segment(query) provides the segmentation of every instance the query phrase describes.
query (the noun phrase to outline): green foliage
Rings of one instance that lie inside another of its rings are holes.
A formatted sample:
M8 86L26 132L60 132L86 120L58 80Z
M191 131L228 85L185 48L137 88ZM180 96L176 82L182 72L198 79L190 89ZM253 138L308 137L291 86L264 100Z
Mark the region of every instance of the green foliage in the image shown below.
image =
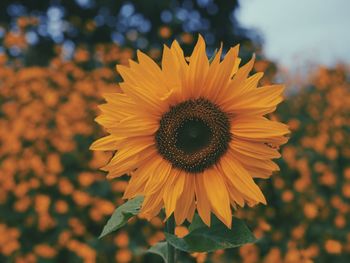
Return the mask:
M159 255L166 261L168 252L167 243L169 243L177 249L187 252L211 252L217 250L238 247L248 243L252 243L256 241L256 239L243 221L237 218L233 218L232 229L227 228L220 220L213 216L211 226L209 227L203 223L199 216L195 214L193 222L189 228L190 233L183 238L180 238L172 234L165 232L166 242L160 242L150 248L147 252ZM143 196L139 196L128 201L116 209L105 226L99 238L101 238L117 230L125 225L129 219L138 214L144 198Z
M205 225L197 215L190 229L190 233L183 238L179 238L169 233L165 233L167 241L177 249L187 252L211 252L217 250L238 247L248 243L252 243L256 241L256 239L243 221L237 218L233 218L232 229L227 228L223 223L214 217L212 219L212 223L210 227Z
M167 263L168 250L167 249L167 242L160 242L156 244L149 249L148 248L147 252L152 253L158 255L163 259L165 263Z
M107 235L117 230L127 224L128 220L134 216L138 214L144 198L143 196L139 196L126 202L115 210L111 217L108 221L99 237L100 238L102 238Z

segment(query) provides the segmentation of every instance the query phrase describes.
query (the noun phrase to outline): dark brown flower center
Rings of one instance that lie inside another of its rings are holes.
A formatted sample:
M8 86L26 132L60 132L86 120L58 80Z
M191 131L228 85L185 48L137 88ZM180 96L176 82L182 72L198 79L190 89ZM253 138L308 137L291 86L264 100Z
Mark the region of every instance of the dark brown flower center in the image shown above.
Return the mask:
M162 117L160 121L160 126L156 133L155 138L157 148L160 155L171 163L176 168L192 173L196 173L201 172L217 163L220 158L226 151L231 138L229 118L219 107L208 100L200 98L195 100L188 100L171 107Z

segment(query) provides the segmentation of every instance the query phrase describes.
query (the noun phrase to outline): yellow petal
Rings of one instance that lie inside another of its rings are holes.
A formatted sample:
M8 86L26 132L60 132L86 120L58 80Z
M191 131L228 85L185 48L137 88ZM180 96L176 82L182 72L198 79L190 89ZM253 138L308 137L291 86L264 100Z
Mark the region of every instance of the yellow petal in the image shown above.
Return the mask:
M258 169L262 169L274 171L279 171L279 169L278 165L271 160L267 159L268 160L265 160L258 158L246 156L244 156L233 150L232 151L232 152L235 156L242 164L246 164L253 167L257 167Z
M283 101L282 93L284 89L284 85L274 85L272 86L267 86L259 88L255 88L249 91L243 95L235 98L231 100L232 101L222 108L227 112L234 115L241 115L245 114L254 115L264 115L268 113L273 112L278 104Z
M117 149L118 143L119 142L118 137L112 136L114 135L110 135L101 138L92 143L91 147L90 145L90 150L109 151L113 151Z
M105 93L101 95L105 98L106 101L108 106L114 108L117 113L117 118L122 119L131 115L140 114L142 114L142 111L139 111L137 106L133 100L128 96L126 94L120 93Z
M150 58L146 55L140 51L137 52L138 58L140 63L130 60L129 63L129 67L117 65L117 70L121 75L125 82L133 86L136 86L152 94L157 97L162 96L170 90L161 71L158 65Z
M132 80L128 80L120 84L121 89L137 104L140 110L148 111L150 114L158 116L164 112L166 105L159 100L159 97L165 96L168 91L167 90L161 95L152 92L151 88L142 86L138 84L134 84ZM127 67L118 65L118 71L122 73L123 71L123 76L127 75L128 69Z
M145 198L140 211L140 215L141 217L145 217L148 221L149 220L156 216L160 211L163 205L162 194L162 190L161 192L153 194L154 195L145 196Z
M181 81L179 73L179 63L174 53L166 46L165 45L163 50L162 65L162 71L169 86L176 90L177 92L181 92Z
M273 170L269 169L265 169L254 167L256 166L246 165L245 168L249 174L250 174L252 178L259 178L266 179L270 178L273 172Z
M231 80L232 73L234 69L238 59L238 55L239 47L238 45L229 50L225 56L224 60L220 63L218 70L218 71L214 77L211 95L210 99L211 99L217 104L225 98L227 97L227 93L230 88L229 84Z
M240 154L250 157L256 158L259 159L269 159L280 158L280 153L275 149L261 142L255 142L244 140L235 137L230 141L230 146L232 149Z
M102 113L100 116L95 119L96 122L100 124L106 128L109 128L114 125L120 122L121 120L126 118L132 115L137 114L136 105L133 103L124 103L124 97L117 93L113 93L114 95L109 94L105 94L106 97L108 97L108 100L113 96L114 97L121 98L121 100L119 104L114 101L109 101L107 102L109 103L102 104L98 106Z
M98 107L104 115L109 117L115 120L114 121L114 122L118 122L122 119L129 116L129 115L122 111L121 113L118 108L110 104L106 103L98 106Z
M102 114L95 118L95 122L96 122L101 125L107 129L112 126L116 124L116 123L120 121L120 119L116 119L115 117L104 115L106 114Z
M125 146L118 150L114 157L111 159L110 163L103 168L104 170L109 171L113 170L114 176L123 175L116 172L121 170L120 166L121 167L123 167L123 162L132 161L133 160L137 161L139 157L138 156L139 152L140 153L147 148L151 147L151 145L153 149L154 145L153 147L154 142L151 140L145 140L145 141L141 143L140 138L132 139L134 138L129 138L127 142L124 142Z
M227 96L226 93L227 87L230 81L231 77L232 70L235 64L238 54L239 46L237 45L229 50L225 56L224 60L217 66L215 71L210 71L208 74L207 80L205 84L206 88L210 90L209 98L216 103L222 100L222 96ZM216 65L210 65L214 67Z
M234 186L231 186L229 189L229 194L231 202L232 204L232 202L237 203L240 207L244 207L244 200L241 194L236 189Z
M267 159L261 159L254 157L247 156L243 155L238 152L237 152L232 149L232 153L235 157L249 172L253 170L253 174L250 176L262 178L267 178L275 171L279 171L279 169L278 165L271 160Z
M202 173L199 173L195 175L195 189L197 206L197 210L199 215L203 221L207 226L210 226L211 220L211 209L208 197L204 187L204 177L207 176L211 176L205 172Z
M226 178L242 195L262 203L266 204L265 198L259 187L255 183L252 178L239 162L235 160L235 156L228 150L226 154L222 157L220 161L220 165L222 173Z
M149 179L146 184L145 189L145 194L148 195L154 194L155 192L159 191L160 188L163 188L171 172L172 168L171 164L167 161L165 160L161 157L160 156L157 160L153 160L155 161L149 166L149 170L145 171L145 173L149 174Z
M198 97L211 98L212 92L213 80L213 76L216 76L219 71L220 64L222 51L223 46L221 42L221 45L219 49L214 55L214 57L209 65L209 69L207 71L205 82L199 90L197 90L198 94Z
M212 169L205 174L207 175L203 177L204 187L208 198L211 205L212 210L217 217L229 228L231 228L232 218L232 214L230 205L230 201L228 193L227 188L221 174L215 169Z
M193 217L195 213L196 203L195 204L195 199L193 198L188 211L187 214L186 218L188 222L192 223Z
M117 123L113 126L107 129L108 131L118 137L122 137L145 136L153 136L159 127L159 125L156 120L152 120L149 118L143 118L139 116L130 116Z
M177 41L176 40L172 42L171 49L171 50L175 55L179 64L179 68L183 68L187 67L187 62L186 62L184 54L182 49Z
M147 79L152 82L153 85L156 92L160 94L165 92L167 91L163 89L168 89L168 91L170 90L168 86L160 68L151 58L144 53L139 50L137 52L137 56L139 61L139 65L134 69L139 69L140 73L147 74ZM132 64L131 67L133 67Z
M237 207L237 203L240 207L244 207L245 203L245 199L250 200L252 200L242 195L235 187L229 179L225 176L223 171L222 170L220 165L218 165L217 168L223 176L223 178L227 187L231 205L235 208Z
M264 74L263 72L259 72L257 73L256 73L244 80L241 85L237 85L236 90L237 88L237 92L234 94L246 94L246 92L252 91L256 91L256 89L258 86L259 81L261 80ZM233 88L234 90L234 85Z
M236 73L238 71L241 60L238 56L235 60L235 61L231 74L231 78L233 78L233 77ZM237 45L238 47L239 49L239 45Z
M174 211L176 207L177 202L183 191L184 187L185 180L185 176L184 173L177 170L173 170L169 177L172 177L172 180L168 180L170 181L166 187L163 198L164 202L165 210L166 214L166 218L169 218Z
M253 67L255 60L255 56L254 54L250 61L240 68L239 68L237 72L234 76L232 81L230 84L233 88L238 86L246 80L249 74ZM248 85L247 87L249 87Z
M138 164L137 170L133 173L132 173L123 197L124 198L129 199L134 197L138 195L145 195L145 191L144 191L147 181L151 178L151 174L148 173L154 164L159 158L158 153L155 151L151 152L148 152L146 156L147 156L147 159L142 162Z
M263 117L247 116L235 117L231 122L231 132L235 138L236 137L246 139L250 141L254 141L268 143L273 143L279 145L285 143L287 139L285 135L289 134L289 130L287 126L279 122L269 120Z
M243 66L239 68L237 72L230 81L227 86L221 91L221 95L217 101L215 102L219 105L224 109L228 105L232 102L233 99L238 97L242 94L249 88L253 88L253 84L259 80L262 76L263 75L259 74L247 80L249 73L252 69L255 61L255 56L253 56L251 60ZM254 83L250 83L253 81L254 79Z
M206 53L206 49L205 42L202 36L199 35L197 43L189 60L188 78L189 78L187 82L188 86L184 88L188 89L190 99L191 98L196 98L201 97L201 92L204 88L204 84L209 68L209 62Z
M177 41L175 40L172 44L170 50L171 51L173 56L177 62L178 68L177 73L180 79L180 84L175 91L177 91L173 94L176 95L178 101L182 101L188 98L189 98L190 92L185 88L188 87L187 80L188 82L188 69L189 67L186 61L184 56L183 51Z
M175 210L174 214L176 223L178 225L182 224L186 218L189 214L192 202L193 202L194 198L194 177L192 174L184 173L185 179L184 188L182 193L178 200Z
M146 183L149 178L146 174L142 174L138 173L136 176L135 172L131 177L130 179L123 195L123 199L130 199L135 197L139 195L143 195L144 193L144 188ZM141 169L143 169L139 167L137 170Z

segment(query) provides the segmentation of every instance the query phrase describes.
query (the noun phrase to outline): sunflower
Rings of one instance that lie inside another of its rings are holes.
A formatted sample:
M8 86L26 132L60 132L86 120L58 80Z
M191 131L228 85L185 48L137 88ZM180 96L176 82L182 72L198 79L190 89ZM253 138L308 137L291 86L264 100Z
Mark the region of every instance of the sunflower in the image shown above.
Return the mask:
M103 95L107 103L100 106L102 114L95 120L111 134L94 142L91 146L92 150L116 151L115 155L103 169L108 172L107 178L115 178L127 174L131 176L123 197L128 200L140 195L145 197L139 214L148 219L155 217L164 206L167 220L173 213L178 226L186 220L191 221L196 210L205 224L210 225L212 212L230 229L232 221L232 208L242 207L247 203L250 207L260 203L266 204L266 200L258 185L254 182L254 178L269 178L271 174L280 169L271 159L280 157L278 147L286 142L289 131L286 125L267 119L264 115L273 112L282 100L284 87L280 85L258 87L258 83L264 73L249 75L254 63L254 57L244 66L240 67L239 46L231 47L222 61L222 47L209 62L206 52L205 42L200 35L190 57L186 58L178 42L174 41L170 47L164 46L161 67L141 51L137 51L138 62L130 61L128 66L117 65L117 70L124 80L120 85L122 93L108 93Z

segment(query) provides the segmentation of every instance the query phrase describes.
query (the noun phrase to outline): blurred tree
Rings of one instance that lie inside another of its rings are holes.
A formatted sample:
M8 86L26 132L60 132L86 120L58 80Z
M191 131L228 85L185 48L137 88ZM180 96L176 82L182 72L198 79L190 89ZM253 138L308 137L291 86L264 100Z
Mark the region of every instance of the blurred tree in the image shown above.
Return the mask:
M15 46L6 47L10 56L19 56L23 54L27 65L45 65L53 55L53 50L55 43L73 49L78 45L92 46L98 43L116 43L120 45L147 50L154 48L160 48L164 42L169 44L174 38L183 39L184 44L193 44L188 39L183 37L183 33L202 33L208 44L208 52L211 53L222 41L225 48L241 42L251 43L251 32L242 28L237 21L235 14L239 6L238 0L229 1L197 0L169 0L159 1L155 0L141 1L80 0L52 0L48 1L22 0L15 1L9 0L2 0L0 4L0 25L3 24L5 29L16 33L22 30L28 43L27 49L22 53L17 50ZM23 19L24 17L36 19L36 23L22 23L22 28L18 28L18 19ZM0 35L0 49L2 44Z

